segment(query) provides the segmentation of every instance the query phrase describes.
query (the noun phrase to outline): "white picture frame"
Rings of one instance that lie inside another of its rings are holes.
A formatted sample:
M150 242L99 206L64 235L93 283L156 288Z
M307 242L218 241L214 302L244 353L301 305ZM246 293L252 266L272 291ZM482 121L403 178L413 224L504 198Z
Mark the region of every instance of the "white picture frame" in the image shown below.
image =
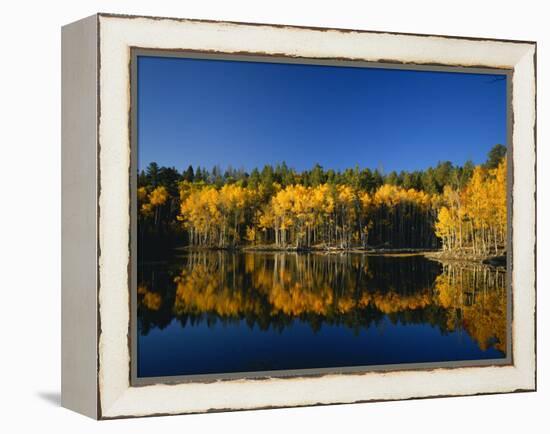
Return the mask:
M528 41L513 41L268 25L97 14L64 27L62 33L62 220L62 405L93 418L100 419L266 408L529 391L536 390L536 352L535 329L536 299L535 259L536 235L536 43ZM511 87L513 170L511 223L513 252L510 281L512 289L512 355L510 364L498 366L471 366L290 376L286 378L238 378L163 384L133 385L131 381L130 243L131 215L130 173L131 161L131 53L133 48L263 56L279 56L301 59L344 60L420 67L495 68L510 70L512 79Z

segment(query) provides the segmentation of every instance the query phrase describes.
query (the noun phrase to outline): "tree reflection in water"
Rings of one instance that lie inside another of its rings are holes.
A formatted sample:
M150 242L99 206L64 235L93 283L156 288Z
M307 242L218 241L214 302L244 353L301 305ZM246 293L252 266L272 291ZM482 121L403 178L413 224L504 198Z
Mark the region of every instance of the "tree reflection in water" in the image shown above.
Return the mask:
M203 251L189 253L170 264L141 264L138 288L138 328L141 335L147 335L152 328L165 328L175 317L183 326L205 322L210 325L220 322L229 324L245 320L250 328L282 330L289 327L298 319L309 324L315 332L324 324L344 326L357 331L379 323L386 317L393 323L408 324L428 324L438 327L442 334L463 330L474 339L482 351L491 347L506 353L506 271L479 265L440 264L426 259L422 256L372 256L357 254L241 253Z

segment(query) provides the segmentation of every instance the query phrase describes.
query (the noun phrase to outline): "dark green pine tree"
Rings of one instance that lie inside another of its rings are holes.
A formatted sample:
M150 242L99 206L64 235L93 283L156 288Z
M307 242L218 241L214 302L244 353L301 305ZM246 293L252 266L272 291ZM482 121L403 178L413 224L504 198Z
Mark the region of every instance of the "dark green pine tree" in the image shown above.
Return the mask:
M195 177L194 172L193 166L191 165L189 165L187 169L183 172L183 180L190 182L193 182Z
M501 144L497 144L489 151L487 160L484 166L488 169L493 169L497 167L506 154L507 150L505 146Z

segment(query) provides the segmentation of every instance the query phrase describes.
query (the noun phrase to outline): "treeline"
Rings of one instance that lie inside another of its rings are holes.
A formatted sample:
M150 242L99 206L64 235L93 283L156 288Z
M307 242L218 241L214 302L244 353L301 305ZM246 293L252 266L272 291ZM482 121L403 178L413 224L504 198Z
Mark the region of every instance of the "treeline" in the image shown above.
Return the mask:
M506 202L496 189L505 189L505 147L497 145L490 151L486 164L476 167L471 162L459 167L445 161L423 171L382 174L379 170L353 168L342 171L326 170L317 164L310 171L298 172L283 163L246 172L229 168L223 172L218 166L210 170L190 166L182 172L152 163L138 175L139 239L153 243L161 239L177 239L180 243L213 248L232 248L245 245L273 245L280 248L338 247L437 248L443 243L445 250L472 248L475 254L504 249ZM487 211L474 208L485 197Z

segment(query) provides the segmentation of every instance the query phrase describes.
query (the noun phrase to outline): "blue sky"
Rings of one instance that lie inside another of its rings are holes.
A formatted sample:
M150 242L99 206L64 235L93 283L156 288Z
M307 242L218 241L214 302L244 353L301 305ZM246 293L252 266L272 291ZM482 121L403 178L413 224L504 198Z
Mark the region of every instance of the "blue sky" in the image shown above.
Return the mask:
M140 170L152 161L181 170L190 165L211 168L215 166L250 169L284 161L301 172L319 162L324 168L343 169L356 166L383 169L384 172L423 169L445 160L461 165L469 159L477 163L485 161L487 153L495 143L506 144L506 80L495 80L495 75L265 63L139 56L138 61L138 159Z

